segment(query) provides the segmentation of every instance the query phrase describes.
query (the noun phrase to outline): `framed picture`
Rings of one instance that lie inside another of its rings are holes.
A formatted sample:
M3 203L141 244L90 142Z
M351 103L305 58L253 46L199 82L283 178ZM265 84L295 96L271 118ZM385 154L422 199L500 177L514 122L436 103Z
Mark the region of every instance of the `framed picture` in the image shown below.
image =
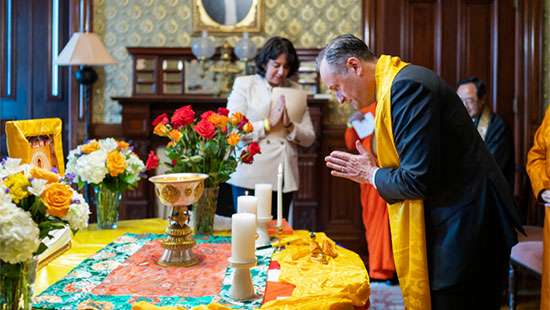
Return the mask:
M227 0L223 1L217 0L193 0L193 30L197 32L205 30L210 32L217 33L248 32L260 32L263 27L263 0Z
M42 119L11 121L7 122L5 127L8 152L8 156L14 158L21 158L23 162L32 164L38 167L48 170L56 169L60 174L64 174L64 160L62 144L62 121L58 118L53 118L49 119Z

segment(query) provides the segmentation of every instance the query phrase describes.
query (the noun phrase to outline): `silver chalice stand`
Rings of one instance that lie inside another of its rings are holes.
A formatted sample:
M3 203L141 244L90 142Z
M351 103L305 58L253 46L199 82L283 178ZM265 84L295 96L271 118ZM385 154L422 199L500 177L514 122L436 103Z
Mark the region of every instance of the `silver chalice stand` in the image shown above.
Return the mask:
M200 260L194 254L192 250L196 243L193 237L193 230L187 225L189 218L188 206L198 201L203 193L204 187L204 181L209 175L196 173L177 173L154 176L148 179L155 185L155 192L163 205L172 207L172 211L166 231L168 238L161 240L161 246L165 249L158 262L159 265L166 266L191 266L199 263Z

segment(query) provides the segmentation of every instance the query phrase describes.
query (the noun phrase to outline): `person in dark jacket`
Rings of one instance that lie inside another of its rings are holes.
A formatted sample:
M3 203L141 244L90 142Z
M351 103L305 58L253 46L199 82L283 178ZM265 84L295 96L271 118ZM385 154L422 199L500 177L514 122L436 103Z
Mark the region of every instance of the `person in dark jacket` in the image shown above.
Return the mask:
M341 103L350 103L358 109L377 101L375 121L376 160L357 143L358 155L334 150L325 159L332 175L349 179L356 182L372 184L388 204L393 253L406 309L499 309L503 291L511 247L517 243L517 230L521 230L519 216L508 184L499 167L475 128L464 106L454 90L433 72L425 68L407 63L398 58L385 55L375 57L362 40L348 34L334 38L318 56L318 65L322 80Z
M490 107L485 101L486 87L484 82L476 77L470 77L459 81L457 92L483 141L484 141L509 183L511 189L513 190L514 186L514 155L513 140L511 132L502 118L497 114L491 111Z

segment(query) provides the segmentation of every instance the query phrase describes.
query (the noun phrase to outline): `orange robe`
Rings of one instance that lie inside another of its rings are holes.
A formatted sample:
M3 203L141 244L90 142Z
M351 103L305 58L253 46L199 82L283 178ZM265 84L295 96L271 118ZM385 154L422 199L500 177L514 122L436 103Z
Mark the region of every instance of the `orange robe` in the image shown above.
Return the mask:
M390 228L387 206L383 199L372 185L366 183L360 184L361 194L362 214L369 255L369 274L371 278L382 280L393 279L395 272L395 266L392 252ZM351 151L356 151L355 142L360 139L353 128L347 128L345 132L345 139L346 147ZM374 155L372 144L374 135L370 134L361 141L366 150ZM369 112L374 116L375 114L376 104L372 104L364 108L360 111L365 114Z
M543 122L536 132L533 146L528 153L528 159L526 168L531 181L533 192L538 200L541 192L546 189L550 189L550 158L547 157L550 155L550 109L547 109ZM546 207L545 212L544 228L543 253L542 285L541 292L541 300L540 309L550 309L550 208Z

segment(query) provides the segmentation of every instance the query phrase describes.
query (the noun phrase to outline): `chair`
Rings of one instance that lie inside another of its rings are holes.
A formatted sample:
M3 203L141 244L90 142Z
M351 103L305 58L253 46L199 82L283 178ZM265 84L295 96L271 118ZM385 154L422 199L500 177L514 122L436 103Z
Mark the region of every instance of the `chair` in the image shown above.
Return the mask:
M543 228L536 226L524 226L525 231L527 236L520 235L518 236L519 242L512 248L510 260L508 284L508 305L510 310L515 310L516 304L516 296L517 290L515 280L516 282L516 273L520 270L524 270L538 279L541 280L542 270L543 244Z

